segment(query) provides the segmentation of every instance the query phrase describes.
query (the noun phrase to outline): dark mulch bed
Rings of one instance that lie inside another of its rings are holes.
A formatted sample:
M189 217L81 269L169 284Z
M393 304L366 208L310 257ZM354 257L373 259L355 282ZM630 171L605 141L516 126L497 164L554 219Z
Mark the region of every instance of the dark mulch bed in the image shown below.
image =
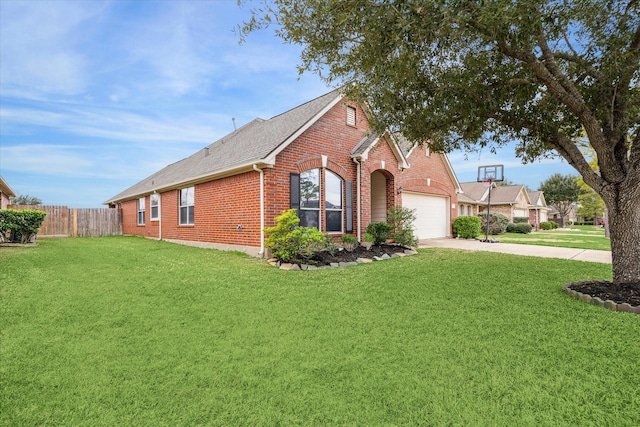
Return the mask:
M312 257L296 260L295 263L312 265L317 266L324 266L332 264L330 263L349 262L354 262L359 258L372 258L376 256L380 257L386 254L390 255L394 253L402 253L409 248L399 245L384 244L382 245L374 245L367 249L363 246L356 247L353 251L348 251L344 249L337 251L332 254L327 251L316 252Z
M607 281L586 281L582 282L577 282L569 284L569 288L575 291L594 297L598 297L604 301L611 300L617 303L627 303L633 306L640 306L640 283L614 283Z

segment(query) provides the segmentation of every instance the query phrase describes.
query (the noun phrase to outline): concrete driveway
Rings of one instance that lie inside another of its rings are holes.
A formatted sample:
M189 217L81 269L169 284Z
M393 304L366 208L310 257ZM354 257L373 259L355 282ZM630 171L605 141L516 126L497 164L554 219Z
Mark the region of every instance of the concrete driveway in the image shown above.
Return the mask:
M592 262L607 263L611 264L611 251L590 250L571 248L565 248L507 243L487 243L472 239L465 239L445 238L443 239L428 239L420 240L419 245L420 248L429 248L434 247L458 249L474 251L481 251L496 252L527 256L532 256L565 259Z

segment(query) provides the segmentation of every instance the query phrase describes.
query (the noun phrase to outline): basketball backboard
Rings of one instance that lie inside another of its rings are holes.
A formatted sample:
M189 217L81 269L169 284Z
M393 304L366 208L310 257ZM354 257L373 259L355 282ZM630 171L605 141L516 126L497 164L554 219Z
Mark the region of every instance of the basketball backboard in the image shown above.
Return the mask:
M503 169L503 165L489 165L487 166L482 166L478 167L478 171L477 182L502 182L504 179Z

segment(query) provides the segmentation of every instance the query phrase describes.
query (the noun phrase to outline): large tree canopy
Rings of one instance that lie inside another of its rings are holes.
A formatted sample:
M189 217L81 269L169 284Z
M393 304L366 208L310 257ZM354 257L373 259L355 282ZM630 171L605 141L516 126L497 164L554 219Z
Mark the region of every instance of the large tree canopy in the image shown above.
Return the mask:
M517 153L525 162L544 156L561 154L605 201L610 214L614 281L640 283L640 265L635 258L640 251L640 92L638 85L640 56L640 1L578 0L505 0L380 1L372 0L273 0L254 10L253 19L241 28L244 34L275 23L278 35L288 42L304 46L299 70L316 72L336 86L344 85L347 94L368 104L373 112L376 126L400 131L411 140L428 143L433 150L450 151L454 149L489 146L495 149L513 140L518 141ZM584 134L597 155L599 173L594 172L581 152L577 142Z
M566 218L575 204L578 200L581 191L579 186L574 177L568 175L564 176L560 174L554 174L542 183L539 190L543 192L546 202L557 210L561 218L563 228L566 222Z

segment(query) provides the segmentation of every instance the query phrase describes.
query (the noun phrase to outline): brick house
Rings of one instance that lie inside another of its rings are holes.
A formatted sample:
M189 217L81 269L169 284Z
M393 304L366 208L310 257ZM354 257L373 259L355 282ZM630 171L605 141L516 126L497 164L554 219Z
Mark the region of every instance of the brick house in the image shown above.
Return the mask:
M528 192L523 185L512 185L498 186L493 182L491 193L491 212L500 213L506 216L510 222L515 222L515 218L528 218L528 223L535 229L539 229L539 224L548 220L549 211L542 191ZM475 182L460 183L463 193L458 195L459 209L459 215L476 215L487 210L489 198L488 184Z
M413 147L405 140L387 133L380 135L372 133L366 111L358 104L333 91L268 120L256 119L192 155L166 167L105 202L108 206L123 209L123 233L223 249L238 250L254 255L264 254L264 228L274 225L274 218L290 207L297 208L302 225L314 226L336 238L344 234L353 234L361 242L368 223L385 220L387 209L400 204L416 210L416 233L419 238L446 237L451 235L451 225L457 214L456 205L460 186L446 156L421 147Z
M0 209L5 209L9 206L10 197L15 197L16 195L6 181L0 175Z

